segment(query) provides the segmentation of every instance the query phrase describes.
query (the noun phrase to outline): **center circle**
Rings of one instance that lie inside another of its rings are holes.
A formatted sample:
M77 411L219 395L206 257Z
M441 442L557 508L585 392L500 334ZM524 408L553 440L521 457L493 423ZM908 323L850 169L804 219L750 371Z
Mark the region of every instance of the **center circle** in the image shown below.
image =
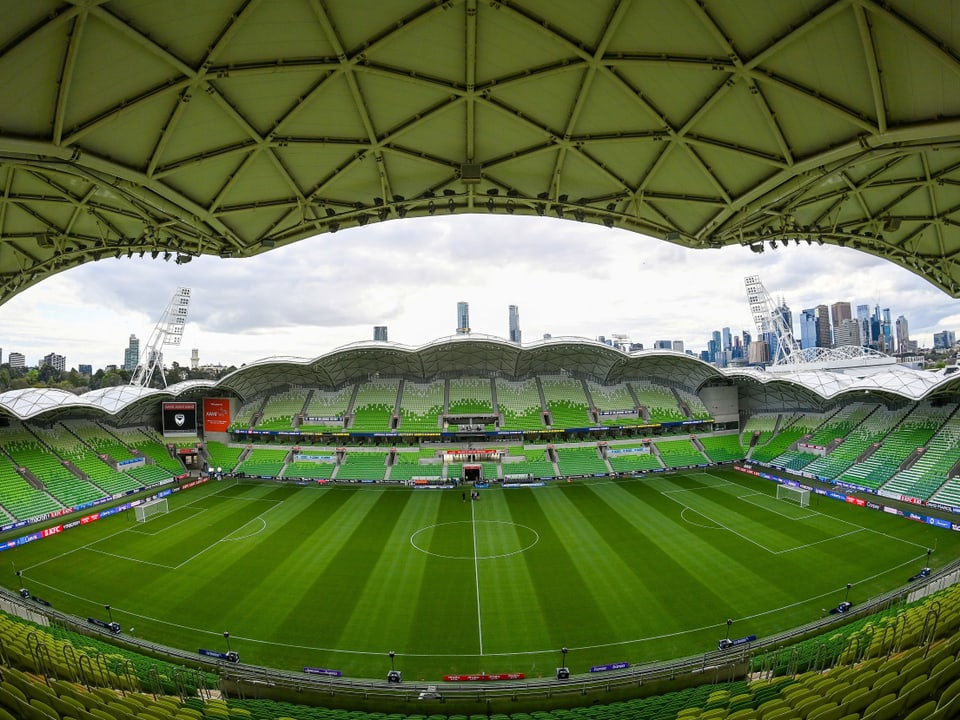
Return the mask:
M436 557L457 560L482 560L503 558L524 552L538 543L540 538L536 531L526 526L511 522L487 520L456 521L431 525L422 528L413 533L410 538L411 545L421 552Z

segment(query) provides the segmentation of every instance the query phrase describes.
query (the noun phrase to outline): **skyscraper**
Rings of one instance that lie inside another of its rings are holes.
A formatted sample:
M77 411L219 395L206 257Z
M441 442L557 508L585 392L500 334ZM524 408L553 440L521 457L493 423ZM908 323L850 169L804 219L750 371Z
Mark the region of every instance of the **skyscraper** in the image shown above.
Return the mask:
M731 331L729 327L725 327L721 329L722 339L722 350L725 351L732 349L732 338Z
M896 330L896 347L898 353L902 353L909 352L910 342L908 324L907 319L901 314L897 319L895 324Z
M839 325L835 326L834 333L835 344L837 347L844 346L862 346L861 327L861 322L851 318L847 318L840 321Z
M379 342L388 342L388 330L387 326L374 326L373 331L373 340Z
M844 301L840 301L833 304L831 308L832 323L834 327L839 327L842 321L852 318L851 305L849 302Z
M124 359L122 369L131 372L135 371L137 367L139 359L139 341L135 333L129 336L128 346L124 351Z
M519 322L519 315L518 306L514 305L510 305L508 309L509 317L509 341L519 345L521 342L521 332Z
M456 331L457 334L470 334L469 311L469 303L465 301L459 301L457 304L457 321L458 323Z
M815 309L817 324L817 341L816 346L829 349L832 345L829 309L827 305L818 305Z
M817 320L815 308L806 308L801 311L800 320L800 335L801 333L800 343L801 349L807 349L817 346Z

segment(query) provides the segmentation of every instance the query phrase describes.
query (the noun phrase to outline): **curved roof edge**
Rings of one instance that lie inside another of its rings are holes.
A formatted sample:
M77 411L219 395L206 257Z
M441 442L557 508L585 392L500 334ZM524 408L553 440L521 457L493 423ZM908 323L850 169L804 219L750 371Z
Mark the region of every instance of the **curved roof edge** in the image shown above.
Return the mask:
M960 373L924 372L897 365L861 377L827 370L804 370L770 373L754 368L718 369L696 357L671 350L643 350L629 353L591 339L572 337L555 337L520 346L498 337L474 334L441 338L418 347L389 342L363 341L343 346L315 358L273 356L250 363L217 381L189 380L161 389L124 385L91 391L78 396L56 388L17 389L0 394L0 409L22 421L78 409L118 418L161 400L181 398L194 393L227 392L246 398L278 385L337 386L362 381L378 373L430 378L452 373L495 375L510 377L567 372L612 384L631 378L649 376L673 379L694 390L713 378L769 385L784 384L803 390L824 401L866 392L917 401L945 392L960 391Z

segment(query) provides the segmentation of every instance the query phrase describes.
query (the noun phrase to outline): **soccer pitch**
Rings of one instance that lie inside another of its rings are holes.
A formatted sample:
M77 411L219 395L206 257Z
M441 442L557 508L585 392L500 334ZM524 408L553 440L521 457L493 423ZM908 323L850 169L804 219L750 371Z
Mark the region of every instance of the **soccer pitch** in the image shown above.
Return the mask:
M436 679L445 674L523 672L529 677L551 677L568 647L567 663L575 674L598 664L660 660L713 650L732 619L730 637L763 636L814 620L846 597L857 602L902 584L927 562L927 548L934 548L933 565L942 565L960 554L960 534L815 496L807 509L775 498L776 485L731 470L712 470L626 480L586 481L535 488L481 490L476 502L459 490L416 490L371 486L300 487L253 481L213 483L169 497L170 512L138 524L129 511L2 554L22 576L5 573L10 588L25 587L58 609L84 617L104 617L106 604L127 633L188 650L226 650L224 631L243 661L297 670L307 666L341 670L345 675L382 678L390 667L389 650L407 679Z

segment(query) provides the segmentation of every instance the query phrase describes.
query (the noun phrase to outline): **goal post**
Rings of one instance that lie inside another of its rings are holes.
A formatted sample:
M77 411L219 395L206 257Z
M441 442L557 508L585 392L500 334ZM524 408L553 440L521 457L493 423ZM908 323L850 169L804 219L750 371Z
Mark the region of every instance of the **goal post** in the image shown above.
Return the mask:
M145 522L152 517L168 513L168 503L166 498L160 498L154 500L145 502L135 507L135 515L137 522Z
M782 500L795 503L802 507L809 507L810 503L810 490L783 484L778 484L776 496L777 500Z

